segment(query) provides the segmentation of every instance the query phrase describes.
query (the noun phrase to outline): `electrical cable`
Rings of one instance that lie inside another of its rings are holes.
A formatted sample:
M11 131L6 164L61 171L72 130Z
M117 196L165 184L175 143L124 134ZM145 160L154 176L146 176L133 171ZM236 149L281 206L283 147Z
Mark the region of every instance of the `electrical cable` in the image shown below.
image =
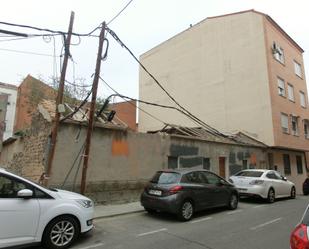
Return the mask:
M5 42L12 41L23 40L33 38L37 38L35 37L22 37L18 38L5 39L1 40L0 38L0 42ZM3 37L1 36L0 36L1 39ZM12 37L11 35L10 37Z
M54 35L65 35L69 33L58 30L53 30L45 28L41 28L33 26L21 24L17 24L13 23L5 22L0 21L0 24L10 26L22 28L37 30L38 31L43 32L43 31L51 33ZM91 32L84 34L72 32L71 34L74 36L84 36L95 37L99 37L97 36L91 35L103 25L101 23L100 25L91 31ZM31 34L31 35L38 36L42 36L47 34ZM29 34L25 34L25 35L29 35ZM16 33L18 33L17 31Z
M187 113L180 109L174 106L161 105L161 104L154 103L147 101L137 99L122 95L118 93L118 94L115 95L116 96L126 99L132 100L137 102L141 103L158 107L175 110L181 113L186 116L191 120L197 124L200 125L202 124L192 119L190 115L187 114ZM208 129L206 129L208 132L216 136L218 136L218 134L217 134L212 131ZM108 84L103 78L99 76L100 80L101 79L107 86ZM164 124L168 124L166 122L160 121ZM112 95L109 97L114 96L114 95L113 95ZM226 137L226 135L223 136Z
M92 87L92 84L88 85L82 85L70 82L71 81L65 80L65 82L75 87L81 88L85 88Z
M56 48L56 44L55 37L52 37L53 41L53 75L54 79L58 80L56 79L58 79L57 63Z
M61 119L60 122L62 122L71 117L79 111L83 105L85 105L92 92L92 88L88 93L84 100L80 103L80 105L71 113Z
M114 92L121 98L126 102L132 105L137 108L141 111L148 115L154 119L164 124L166 124L165 122L146 111L144 110L140 107L135 104L134 104L131 102L130 102L124 98L123 99L122 95L113 88L100 76L99 77L106 86L108 87Z
M72 165L70 169L65 177L65 178L61 186L61 188L63 188L65 184L68 179L68 178L70 175L75 165L75 164L80 156L81 153L85 146L85 141L82 146L74 160Z
M131 0L118 12L119 13L115 15L107 24L108 25L112 23L126 8L134 1L132 0Z
M83 157L81 156L79 160L79 162L77 168L77 169L74 176L72 189L73 193L75 191L75 187L77 179L77 178L80 168L82 160ZM85 150L86 141L83 145L83 150L82 150L84 154L84 148Z
M38 53L26 51L16 50L10 49L0 48L0 50L5 51L18 53L27 54L42 56L53 57L53 55L48 54Z
M155 82L167 95L178 107L182 109L184 113L194 121L198 123L210 132L214 134L215 135L226 137L226 135L220 132L207 124L194 115L180 104L163 86L148 70L138 59L134 54L120 39L115 32L108 28L107 29L107 30L116 41L123 47L128 51L135 60L143 69Z

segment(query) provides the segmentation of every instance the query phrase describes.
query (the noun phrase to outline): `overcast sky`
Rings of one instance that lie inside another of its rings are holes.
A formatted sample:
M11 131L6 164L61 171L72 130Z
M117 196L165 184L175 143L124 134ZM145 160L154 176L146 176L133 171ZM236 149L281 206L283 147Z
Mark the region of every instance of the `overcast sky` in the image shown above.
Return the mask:
M309 18L308 11L309 4L308 0L281 1L272 0L162 0L133 0L126 10L108 26L114 30L126 45L138 56L158 44L204 19L208 17L251 9L263 12L271 16L305 51L304 56L306 71L308 76L309 51L309 35L308 28ZM130 0L64 0L42 1L33 0L21 1L13 0L7 1L1 0L0 21L29 25L57 30L67 31L71 9L75 12L74 32L81 33L87 33L104 21L110 21ZM0 34L0 82L18 85L24 77L28 74L45 79L59 74L60 60L56 58L56 63L53 55L60 56L62 44L60 38L55 38L55 47L53 40L38 38L23 39L11 41L12 37ZM138 66L129 54L109 37L110 44L107 60L102 63L101 76L118 91L126 96L138 97ZM98 39L94 38L74 38L72 42L80 45L72 46L71 51L74 63L70 61L67 79L71 81L75 78L83 77L91 84L95 65L98 43ZM113 93L100 82L99 95L105 97ZM7 29L29 33L38 33L30 30L11 28L0 24L0 29ZM44 54L48 56L24 54L7 50L13 50Z

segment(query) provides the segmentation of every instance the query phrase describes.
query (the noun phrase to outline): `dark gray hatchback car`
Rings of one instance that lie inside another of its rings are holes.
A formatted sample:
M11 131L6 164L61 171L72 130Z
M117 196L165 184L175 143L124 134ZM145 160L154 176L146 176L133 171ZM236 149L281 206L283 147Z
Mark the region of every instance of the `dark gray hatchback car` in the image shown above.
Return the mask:
M239 197L237 189L233 185L214 173L203 169L178 169L176 170L164 170L156 172L152 179L145 188L141 196L141 205L149 212L162 211L177 214L180 219L184 221L187 221L191 219L194 212L210 208L226 206L230 209L237 209Z

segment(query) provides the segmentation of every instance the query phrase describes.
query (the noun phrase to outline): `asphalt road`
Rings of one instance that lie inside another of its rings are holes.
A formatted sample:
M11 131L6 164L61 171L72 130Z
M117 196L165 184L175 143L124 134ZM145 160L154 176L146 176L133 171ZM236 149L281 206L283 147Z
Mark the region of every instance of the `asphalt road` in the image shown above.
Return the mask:
M106 248L111 249L200 249L204 248L211 249L289 249L289 237L292 230L299 221L308 203L309 197L299 196L294 200L287 199L278 201L273 204L268 204L262 201L252 200L241 201L237 210L233 211L224 209L210 210L196 214L190 222L180 222L173 216L166 214L160 214L150 215L145 212L97 220L95 223L96 229L92 232L84 236L71 248L78 249Z

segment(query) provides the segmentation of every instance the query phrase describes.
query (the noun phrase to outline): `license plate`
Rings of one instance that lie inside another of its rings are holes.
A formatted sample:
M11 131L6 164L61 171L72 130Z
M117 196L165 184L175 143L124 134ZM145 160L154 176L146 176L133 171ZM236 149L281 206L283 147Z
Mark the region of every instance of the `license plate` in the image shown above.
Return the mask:
M162 191L158 190L149 190L149 194L156 195L157 196L161 196L162 195Z

